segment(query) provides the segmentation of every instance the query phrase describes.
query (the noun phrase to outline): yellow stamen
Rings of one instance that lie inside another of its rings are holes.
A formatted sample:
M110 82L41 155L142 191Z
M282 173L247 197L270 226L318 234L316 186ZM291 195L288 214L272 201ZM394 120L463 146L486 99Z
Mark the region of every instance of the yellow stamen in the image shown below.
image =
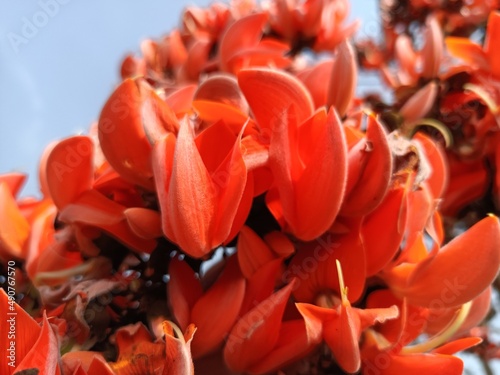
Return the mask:
M445 143L446 148L449 148L453 143L453 138L451 133L447 126L441 122L437 120L429 118L424 118L412 123L404 124L403 128L405 133L411 138L417 133L419 127L424 126L429 126L439 131L439 133L443 136Z
M94 266L94 262L90 261L71 268L56 271L44 272L38 272L34 278L33 282L35 286L39 285L42 281L62 279L66 280L74 276L82 275L89 271Z
M174 337L175 339L175 337L182 341L184 344L185 342L185 340L184 335L180 328L173 322L169 320L165 320L163 323L164 325L168 324L173 330L175 334Z
M475 94L485 103L492 113L493 115L497 115L499 112L499 108L496 104L494 100L488 92L481 87L475 84L469 83L467 83L462 87L466 90L470 91Z
M427 341L422 343L402 348L401 353L404 354L421 353L429 351L445 343L456 333L463 323L467 317L471 308L472 302L467 303L462 305L455 318L452 322L439 333Z
M340 261L336 258L336 265L338 273L339 284L342 303L343 304L348 304L349 302L347 296L348 289L345 285L343 275L342 269Z

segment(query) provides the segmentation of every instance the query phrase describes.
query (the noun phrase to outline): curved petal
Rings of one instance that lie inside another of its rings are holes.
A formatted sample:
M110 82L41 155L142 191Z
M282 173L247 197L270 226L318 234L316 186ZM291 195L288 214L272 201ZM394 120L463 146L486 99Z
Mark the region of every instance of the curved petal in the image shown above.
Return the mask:
M22 173L12 172L10 173L0 174L0 184L5 183L9 189L13 197L16 197L24 183L25 183L27 176Z
M400 109L399 112L406 122L411 123L420 119L427 115L427 114L431 109L435 102L437 96L438 90L437 84L432 81L414 93L404 104Z
M328 91L329 87L323 83L330 78L332 72L334 61L332 60L325 60L318 63L312 67L299 72L297 76L305 85L311 94L316 108L327 105Z
M224 71L233 72L232 68L229 64L230 59L239 51L258 44L262 36L264 26L268 19L267 13L255 13L242 18L238 20L229 26L221 38L220 49L221 69Z
M407 211L405 202L406 193L404 188L390 190L380 205L371 213L364 218L361 230L361 233L365 249L367 269L367 276L374 275L384 268L395 256L400 246L403 239Z
M397 347L406 345L415 340L418 336L422 334L428 322L428 310L420 307L407 304L405 301L398 298L388 289L382 289L371 292L368 296L366 303L366 308L375 310L392 306L396 306L399 311L399 316L382 324L374 328L383 335L389 342Z
M75 351L73 352L69 352L63 355L61 359L62 365L62 370L63 374L80 375L94 374L110 375L114 375L114 373L104 358L100 353L87 351Z
M486 55L492 72L495 76L500 77L500 54L496 46L496 42L500 37L500 12L495 11L490 13L488 20L486 34L485 36L484 49Z
M161 218L159 212L149 209L137 207L133 207L124 210L124 215L127 222L133 232L138 236L145 239L152 239L156 238L161 237L162 233L161 224Z
M455 337L465 334L471 329L477 326L485 319L491 308L491 294L492 288L490 286L478 296L472 300L472 304L469 313L457 332L455 333ZM456 316L456 308L440 308L440 306L435 306L438 308L430 309L430 315L425 330L432 335L436 334L445 329L447 325L451 323Z
M340 289L336 264L337 259L344 267L344 280L349 289L349 300L356 301L361 297L365 287L366 271L365 251L359 236L358 228L352 228L350 233L342 235L334 235L327 233L315 241L308 243L295 254L284 276L297 277L297 285L293 292L296 300L302 302L313 302L322 293L332 292L340 297Z
M445 37L445 44L449 53L453 56L462 60L470 65L474 65L482 69L488 69L489 65L486 55L481 46L473 42L469 38L459 37Z
M38 375L60 375L59 360L59 346L58 341L45 313L43 314L42 326L38 337L36 341L24 358L20 361L15 371L16 373L29 372L29 370L36 370Z
M197 328L197 335L193 338L192 347L193 358L199 358L215 350L222 342L233 326L237 319L243 300L246 286L245 280L238 267L237 259L234 257L229 259L221 275L205 294L197 301L192 310L191 316L191 320Z
M386 280L396 295L406 298L409 303L422 306L430 306L438 302L441 307L452 307L461 305L471 300L485 290L491 283L497 274L500 267L500 225L497 217L487 217L459 236L455 238L437 252L418 264L410 266L406 265L398 266L388 274Z
M100 227L116 224L125 219L124 214L125 207L108 198L96 190L92 189L84 192L76 199L61 210L59 216L59 220L68 223L73 223L77 222Z
M193 44L189 47L188 56L186 62L182 67L181 72L181 76L185 76L186 79L193 81L197 81L200 75L203 71L208 63L210 52L213 47L213 41L207 36L200 36L194 40Z
M179 88L173 92L168 95L165 99L165 103L171 108L178 117L181 117L186 114L190 112L191 108L191 104L193 100L195 93L198 87L196 84L190 84Z
M189 325L184 335L180 337L175 337L172 323L165 321L163 325L165 336L166 357L165 364L163 371L163 375L194 375L194 369L190 346L197 328L193 324Z
M237 81L233 76L224 74L216 74L211 76L201 83L194 95L194 101L200 100L217 102L226 104L237 109L243 114L248 113L248 105L238 85Z
M47 157L46 172L47 183L51 198L59 209L62 209L69 204L74 202L80 195L92 187L94 169L93 162L93 154L94 146L92 140L86 136L75 136L59 142L52 149Z
M261 267L266 264L275 259L275 256L267 244L249 227L243 226L239 232L237 246L237 256L240 268L244 276L248 279Z
M279 220L281 215L286 223L286 229L302 240L307 241L312 240L325 232L332 224L339 211L345 188L347 169L346 161L347 157L347 149L341 123L336 113L332 108L326 116L324 111L320 111L297 129L293 114L284 117L275 128L271 141L269 152L269 164L275 178L276 189L279 196L279 204L273 203L273 192L267 198L268 206L275 217Z
M261 267L248 279L244 298L240 312L240 315L244 315L258 304L270 296L274 290L281 271L282 271L282 263L281 259L274 259Z
M234 142L228 154L211 176L213 186L216 192L217 204L217 209L214 216L215 229L212 246L217 246L236 234L241 229L235 225L243 225L246 218L250 211L253 194L253 181L248 179L248 173L243 156L243 151L241 145L241 140L244 129L242 130ZM218 147L223 147L220 143Z
M241 372L247 370L253 365L257 364L269 353L270 353L278 341L283 313L292 290L294 283L292 282L260 303L238 320L232 329L224 348L224 356L227 366L233 371Z
M425 43L421 52L422 62L422 77L427 78L433 78L438 76L442 58L443 50L443 31L437 17L432 14L426 19L425 42Z
M126 79L114 92L109 98L103 108L99 118L98 131L100 145L107 160L111 165L123 178L132 183L140 185L150 190L154 188L152 167L150 161L152 148L144 129L148 129L149 136L154 138L152 134L162 133L169 131L176 131L177 121L173 112L145 81Z
M421 354L399 355L393 355L387 352L380 352L372 350L365 350L363 353L363 366L362 373L368 375L375 371L379 371L380 363L384 363L383 375L398 375L402 374L409 375L422 375L423 373L436 374L459 375L463 374L463 363L461 359L453 356L437 354Z
M338 47L329 84L327 102L328 107L333 106L335 107L340 117L344 116L355 93L357 80L357 61L353 47L345 40L338 46Z
M5 260L16 258L22 259L26 257L23 250L25 242L28 238L30 230L30 225L20 210L6 182L0 182L0 259Z
M4 337L0 342L0 348L4 356L0 362L0 372L7 375L12 374L16 365L20 364L27 354L33 347L40 335L41 329L33 318L8 296L7 292L0 288L0 311L5 312L4 321L0 326L0 337ZM12 347L12 341L14 344Z
M341 210L341 214L347 216L352 216L365 215L369 213L378 206L383 199L388 189L391 178L393 161L387 138L386 132L382 125L372 115L368 115L367 122L367 126L366 139L359 142L349 151L348 160L348 173L346 191L346 197Z
M262 374L271 372L286 367L286 365L305 357L314 350L321 341L321 328L311 324L304 320L299 319L282 322L278 340L270 353L259 361L248 370L249 374Z
M314 110L313 102L309 93L302 83L292 75L276 70L259 68L241 70L238 74L238 83L244 95L259 126L263 129L270 129L272 133L265 133L270 137L273 133L273 128L278 125L283 114L293 106L296 111L296 121L300 124L312 115Z
M248 119L248 115L244 113L239 109L229 104L214 101L202 100L198 100L193 101L192 106L197 113L200 119L206 122L211 123L222 121L233 129L234 134L238 134Z
M170 181L165 199L159 202L161 207L163 227L164 232L167 237L178 244L183 250L196 257L201 257L213 249L212 237L214 230L213 216L217 205L215 188L212 183L212 179L205 166L194 141L194 131L185 119L181 124L175 147L173 158ZM165 166L159 165L160 173L164 173ZM163 186L158 186L157 190L166 188ZM157 178L157 185L161 182Z
M449 179L449 169L445 154L441 147L429 137L421 133L417 133L414 137L415 141L419 143L422 147L425 155L431 166L431 173L426 182L429 186L429 189L435 199L442 197L448 185Z
M478 337L467 337L461 339L455 340L446 344L445 344L438 348L433 350L432 353L448 355L451 355L461 351L463 351L473 347L479 344L484 340Z
M169 270L170 280L167 285L168 299L172 312L177 322L182 330L186 330L191 320L191 310L203 294L203 292L201 284L195 273L187 263L182 261L177 258L173 258L170 262Z

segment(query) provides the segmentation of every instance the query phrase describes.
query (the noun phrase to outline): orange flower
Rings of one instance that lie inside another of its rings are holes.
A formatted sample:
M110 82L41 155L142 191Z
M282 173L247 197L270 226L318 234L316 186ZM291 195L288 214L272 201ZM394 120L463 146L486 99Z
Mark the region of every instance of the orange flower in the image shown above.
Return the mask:
M274 371L310 353L319 343L321 339L321 330L319 321L304 314L299 310L303 318L284 321L283 316L286 305L294 285L294 280L285 287L262 301L240 318L232 329L224 348L224 358L227 365L232 371L240 372L244 371L253 374L262 374Z
M0 327L0 334L3 338L0 344L0 348L4 354L8 354L7 359L4 357L0 364L0 369L2 374L9 375L19 371L31 369L38 369L40 375L45 375L60 374L59 361L59 347L58 340L45 314L44 313L42 327L37 324L34 319L15 302L12 297L8 296L3 289L0 289L0 311L6 312L7 320Z
M241 146L241 134L236 136L222 121L212 125L195 138L191 123L185 118L181 123L177 139L171 134L156 143L154 150L153 161L157 189L161 210L163 231L168 238L179 245L183 250L192 256L199 258L203 257L224 242L233 238L243 223L250 209L249 203L253 196L253 184L247 184L247 171ZM217 153L213 149L214 142L218 143Z
M197 327L197 333L192 343L193 358L197 359L214 351L221 346L224 339L236 321L242 304L245 292L245 280L241 274L235 257L228 260L221 274L212 286L205 291L203 291L200 281L196 279L194 271L185 263L176 258L172 258L169 269L170 279L168 286L168 298L174 315L181 329L186 330L191 322Z
M337 305L335 300L329 296L325 296L324 300L320 301L320 307L306 304L299 304L299 310L305 310L310 315L314 316L321 321L322 325L323 338L335 357L337 362L342 369L350 373L355 373L360 369L361 363L361 359L359 345L361 334L369 327L398 317L399 313L398 309L395 305L388 308L360 309L352 307L347 296L347 289L344 283L342 271L339 260L336 260L337 273L340 292L340 301Z
M122 375L136 373L156 375L194 375L194 369L190 349L191 342L196 331L195 325L189 325L184 335L175 324L165 320L162 325L164 335L164 340L158 340L155 342L151 342L151 337L148 330L140 323L130 326L126 326L119 329L116 333L116 344L118 348L118 358L116 363L109 363L115 375Z
M125 244L138 251L151 252L156 244L155 238L161 234L159 215L155 212L142 207L135 207L131 209L109 198L100 189L104 191L111 188L119 200L123 182L111 175L96 175L93 158L94 154L94 146L92 140L86 136L75 136L61 141L46 150L45 165L42 164L42 178L55 205L60 211L58 219L67 224L82 228L90 226L98 228L118 238ZM128 206L142 205L143 203L137 198L138 194L126 183L126 191L122 200ZM141 226L141 222L148 223L149 227Z
M28 237L30 228L29 222L24 216L15 199L17 193L24 180L24 176L13 174L4 174L0 176L0 259L4 261L14 258L25 258L24 245Z
M445 41L448 51L454 56L463 60L467 63L472 65L473 67L490 71L495 77L500 77L500 54L495 46L500 36L500 12L491 12L488 19L487 25L486 36L483 48L478 45L467 38L453 37L447 37Z
M100 146L107 160L114 169L126 180L152 190L154 189L154 184L151 160L152 147L146 133L147 129L161 129L165 132L177 132L178 124L174 113L158 96L154 91L143 79L126 79L115 91L110 97L102 110L98 124Z
M404 263L383 274L383 277L395 295L406 299L409 303L422 306L430 306L435 300L442 301L444 307L455 307L468 302L485 290L497 275L500 265L500 225L498 219L492 216L484 219L440 249L438 248L416 263ZM474 249L474 258L469 260L472 254L470 249Z

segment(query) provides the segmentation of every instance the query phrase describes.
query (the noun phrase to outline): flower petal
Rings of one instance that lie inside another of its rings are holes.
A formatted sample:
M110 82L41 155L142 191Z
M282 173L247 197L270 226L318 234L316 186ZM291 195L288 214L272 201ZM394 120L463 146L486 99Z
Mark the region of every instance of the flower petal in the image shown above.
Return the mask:
M404 226L406 219L406 207L405 203L406 193L404 188L390 190L380 205L371 213L364 218L361 230L361 233L365 249L367 269L367 276L374 275L384 268L395 256L398 251L404 235Z
M246 371L252 366L260 362L266 355L270 353L278 341L283 313L292 290L294 283L292 282L260 303L238 320L232 329L224 348L224 356L227 366L233 371L241 372Z
M5 260L14 258L23 259L25 256L23 249L25 243L28 238L30 230L30 226L28 222L21 212L6 182L0 182L0 259Z
M263 374L279 370L296 361L305 357L314 350L321 341L321 328L316 325L312 326L304 320L297 319L282 322L278 340L270 353L259 361L248 370L249 374Z
M231 59L237 52L257 45L262 37L264 26L269 16L265 13L255 13L242 18L230 25L222 36L220 44L220 49L221 69L224 71L235 73L234 68L236 68L229 63Z
M202 286L194 271L189 266L186 262L181 261L177 258L173 258L170 262L169 270L170 280L167 285L168 297L172 312L181 329L186 331L191 319L191 310L199 299L203 294Z
M240 268L244 276L248 279L261 267L266 264L275 259L275 256L267 244L250 228L244 225L239 232L237 246L237 255Z
M3 339L0 342L0 350L2 350L4 357L0 363L0 372L7 375L12 374L15 367L25 358L27 354L32 348L40 335L41 329L34 319L7 295L3 288L0 288L0 311L5 312L5 320L0 326L0 335ZM14 366L8 366L10 362Z
M386 132L381 123L371 115L368 114L366 138L357 143L349 152L348 159L349 168L348 173L346 191L346 197L341 210L341 214L347 216L352 216L365 215L372 211L383 199L388 189L391 178L392 168L392 157L388 143Z
M182 120L174 151L170 183L167 189L168 193L165 200L160 200L163 228L165 235L194 257L201 257L213 249L212 237L215 229L213 220L213 216L217 205L215 188L212 183L212 179L205 166L194 141L194 132L187 120ZM157 190L166 189L157 178ZM162 169L166 167L158 165L156 169Z
M92 187L94 169L93 164L93 152L94 146L92 140L86 136L75 136L58 142L50 152L47 159L46 172L48 187L51 197L57 207L61 209L73 202L83 193Z
M432 78L437 77L441 63L443 51L443 31L437 17L432 14L426 19L426 28L424 33L425 43L421 52L422 64L422 72L421 74L423 78Z
M399 110L400 114L408 124L416 121L422 118L428 114L434 104L438 91L437 84L431 80L428 84L421 88L410 97Z
M459 37L445 37L445 44L449 53L453 56L460 59L469 64L481 69L489 69L489 64L486 55L481 46L473 42L469 38Z
M44 312L42 326L38 338L29 351L20 362L16 368L15 373L19 373L23 371L36 370L38 375L60 375L59 360L59 346L58 341L45 313Z
M345 40L338 46L338 47L329 84L327 102L327 107L333 106L337 111L340 117L344 116L355 93L357 80L357 61L353 47Z
M163 370L163 375L194 375L194 368L192 359L190 346L196 330L195 326L191 324L188 327L185 334L181 337L175 337L173 332L172 323L165 321L163 324L165 334L166 348L166 355L165 366Z
M494 12L490 13L488 20L486 34L485 36L484 49L486 55L492 72L496 77L500 77L500 53L496 47L496 42L500 37L500 12Z
M134 233L138 236L145 239L152 239L157 238L162 236L161 223L161 219L160 215L157 211L144 208L137 207L133 207L124 210L124 215L126 219L128 224Z
M193 338L192 347L193 358L199 358L215 350L222 342L233 326L236 320L242 304L245 292L245 280L240 271L235 257L228 260L224 270L217 280L203 296L197 301L192 310L191 317L191 321L197 328L197 335Z
M497 217L487 217L462 234L455 238L437 252L418 264L409 266L405 264L396 268L388 274L386 280L393 291L398 296L407 298L409 303L422 306L428 306L436 301L440 301L443 307L452 307L461 305L471 300L485 290L491 283L497 274L500 267L500 225Z
M268 206L273 214L278 221L282 211L283 218L286 223L286 229L302 240L309 241L314 239L324 233L332 224L340 208L345 188L347 169L346 161L347 151L341 123L334 110L330 110L326 117L324 111L320 111L298 128L293 115L283 117L276 127L272 137L269 152L269 164L275 178L275 183L279 198L279 206L272 202L273 192L268 197Z
M300 280L293 292L295 299L301 302L313 302L322 293L332 291L340 297L340 289L338 275L336 267L336 259L343 265L345 282L349 289L349 300L356 301L361 297L365 287L366 272L365 253L362 241L359 236L358 228L352 228L349 233L341 235L334 235L327 233L315 241L306 244L294 255L285 274L296 277Z
M296 110L296 119L297 123L301 123L312 115L314 110L313 102L309 93L302 83L298 79L291 75L280 71L262 68L242 69L238 74L238 81L240 88L249 104L253 114L259 126L264 129L273 129L280 120L284 112L288 110L293 106Z
M98 128L100 145L107 160L111 165L123 178L132 183L138 184L150 190L154 189L152 168L150 160L151 156L151 145L144 128L148 129L149 137L153 134L176 130L176 117L172 110L158 97L154 91L145 81L126 79L112 94L104 106L100 115Z
M17 196L21 188L25 182L27 177L26 174L13 172L11 173L0 174L0 184L5 183L8 187L13 197Z
M438 348L433 350L432 353L450 355L454 354L458 352L466 350L479 344L484 340L478 337L467 337L461 339L455 340L443 345Z

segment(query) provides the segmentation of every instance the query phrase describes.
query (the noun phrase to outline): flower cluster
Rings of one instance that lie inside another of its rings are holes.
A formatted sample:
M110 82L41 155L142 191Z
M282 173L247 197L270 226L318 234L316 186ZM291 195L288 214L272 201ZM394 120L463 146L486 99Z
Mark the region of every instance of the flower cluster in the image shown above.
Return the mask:
M490 310L492 287L500 266L500 225L495 213L500 212L500 52L493 46L500 38L500 14L489 0L468 2L458 9L442 5L447 1L407 1L408 14L419 13L417 31L397 26L408 21L383 1L386 46L363 40L354 46L350 40L359 25L347 22L348 0L273 0L260 4L250 0L233 0L229 5L216 3L206 9L186 8L180 27L162 38L141 43L141 56L127 55L121 66L122 81L110 96L88 133L49 144L41 158L39 178L42 198L17 198L25 176L16 172L0 175L0 264L3 273L16 276L16 305L7 285L0 292L0 311L11 311L17 319L14 335L2 322L0 332L2 353L15 351L14 360L0 362L0 374L28 373L73 375L98 374L351 374L462 374L464 364L454 353L474 349L486 359L499 355L485 330L477 329ZM389 103L379 94L355 96L360 68L378 70L395 98ZM464 30L476 30L489 16L483 46L471 41ZM414 47L417 33L423 47Z

